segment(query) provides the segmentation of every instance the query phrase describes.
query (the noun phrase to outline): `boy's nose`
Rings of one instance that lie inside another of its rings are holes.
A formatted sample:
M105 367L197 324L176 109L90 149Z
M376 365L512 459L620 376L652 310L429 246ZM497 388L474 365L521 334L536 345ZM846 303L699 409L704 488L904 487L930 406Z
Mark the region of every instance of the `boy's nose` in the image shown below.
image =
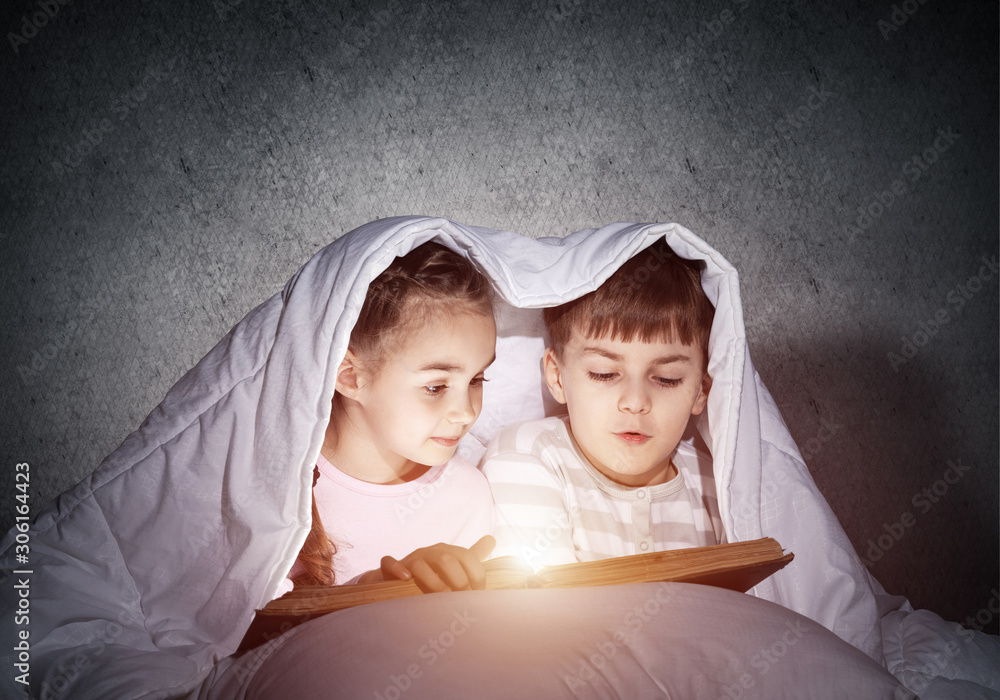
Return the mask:
M651 407L651 401L648 390L641 383L631 382L624 386L619 399L619 409L623 412L630 413L643 414L648 413Z

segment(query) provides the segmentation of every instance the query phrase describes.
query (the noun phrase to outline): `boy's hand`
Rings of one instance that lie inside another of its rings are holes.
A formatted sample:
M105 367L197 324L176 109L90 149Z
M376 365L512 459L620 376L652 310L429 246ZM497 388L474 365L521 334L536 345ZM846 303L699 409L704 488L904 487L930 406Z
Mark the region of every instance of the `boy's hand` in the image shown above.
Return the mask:
M495 539L490 535L485 535L469 549L441 543L416 550L401 560L397 560L390 556L382 557L380 572L382 580L399 579L413 579L423 592L439 592L453 590L463 590L482 589L485 584L485 572L482 562L492 551L496 543Z

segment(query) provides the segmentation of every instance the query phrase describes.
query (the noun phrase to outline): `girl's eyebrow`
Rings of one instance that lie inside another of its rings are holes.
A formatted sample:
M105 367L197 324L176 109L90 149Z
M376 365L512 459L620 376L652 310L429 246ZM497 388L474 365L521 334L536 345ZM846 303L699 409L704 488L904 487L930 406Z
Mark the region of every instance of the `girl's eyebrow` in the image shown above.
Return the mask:
M462 365L442 363L433 363L417 369L421 372L434 371L455 372L460 371L463 369Z
M416 371L423 372L432 371L455 372L461 372L464 370L464 366L459 364L450 364L446 362L435 362L422 367ZM495 353L485 367L489 367L496 359Z

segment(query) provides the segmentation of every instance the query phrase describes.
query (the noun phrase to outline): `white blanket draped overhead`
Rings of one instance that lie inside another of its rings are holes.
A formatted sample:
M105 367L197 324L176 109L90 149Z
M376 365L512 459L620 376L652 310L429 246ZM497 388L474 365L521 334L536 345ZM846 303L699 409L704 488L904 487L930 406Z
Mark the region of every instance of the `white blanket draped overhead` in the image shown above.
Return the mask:
M268 601L288 571L309 529L312 469L328 422L335 377L369 282L396 257L433 238L473 259L490 275L501 295L497 364L488 385L482 418L462 447L473 457L505 422L542 416L547 405L538 362L542 346L540 312L527 310L558 304L595 289L628 258L661 237L681 256L704 261L703 286L717 309L711 337L709 370L715 382L698 428L712 452L724 527L730 541L772 536L796 555L794 563L756 588L755 594L809 616L880 662L883 654L876 598L881 591L859 560L838 521L816 487L774 403L749 360L736 270L717 252L683 227L673 224L616 224L559 238L533 239L432 218L404 217L376 221L351 232L320 251L276 295L252 311L177 384L142 424L97 470L42 513L30 531L30 633L32 693L69 690L69 697L141 696L137 689L181 692L193 688L219 659L233 653L256 609ZM4 620L11 620L17 600L10 577L3 584ZM4 574L15 569L12 531L2 545ZM5 644L5 668L16 661Z

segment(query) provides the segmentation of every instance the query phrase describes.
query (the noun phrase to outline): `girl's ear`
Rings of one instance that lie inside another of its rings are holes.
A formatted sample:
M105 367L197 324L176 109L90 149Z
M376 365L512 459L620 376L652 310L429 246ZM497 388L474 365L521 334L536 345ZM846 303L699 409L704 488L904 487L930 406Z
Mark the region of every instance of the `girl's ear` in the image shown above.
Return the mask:
M545 379L551 394L555 400L562 404L567 404L564 387L562 381L562 376L557 357L553 349L550 347L545 349L542 360Z
M702 413L707 403L708 395L712 385L712 379L706 371L702 378L698 396L696 398L692 408L691 415L698 415Z
M362 372L357 358L349 348L337 371L337 376L335 388L337 392L348 398L356 399L361 386L360 380Z

